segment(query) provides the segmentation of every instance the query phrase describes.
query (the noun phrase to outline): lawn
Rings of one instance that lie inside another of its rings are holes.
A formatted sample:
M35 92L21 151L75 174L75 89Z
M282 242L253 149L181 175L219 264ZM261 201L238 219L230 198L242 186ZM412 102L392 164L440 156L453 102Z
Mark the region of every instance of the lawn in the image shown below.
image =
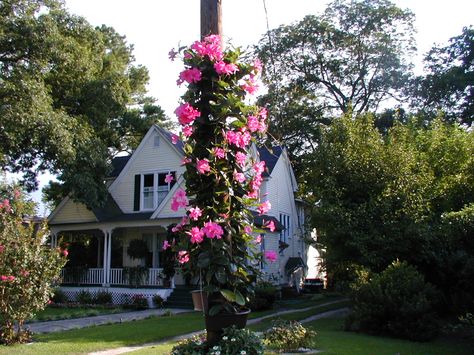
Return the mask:
M120 307L109 308L98 306L96 307L79 307L69 308L47 307L43 310L37 313L29 322L54 320L65 319L79 318L84 317L95 316L105 314L109 314L130 311Z

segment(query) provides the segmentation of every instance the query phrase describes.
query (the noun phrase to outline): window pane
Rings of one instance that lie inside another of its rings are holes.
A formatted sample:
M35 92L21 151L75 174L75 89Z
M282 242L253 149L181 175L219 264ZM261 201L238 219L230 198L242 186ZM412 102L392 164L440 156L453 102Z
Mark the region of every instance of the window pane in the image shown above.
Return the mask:
M148 174L144 176L143 198L143 208L146 209L153 209L154 207L154 190L153 192L154 184L154 174Z

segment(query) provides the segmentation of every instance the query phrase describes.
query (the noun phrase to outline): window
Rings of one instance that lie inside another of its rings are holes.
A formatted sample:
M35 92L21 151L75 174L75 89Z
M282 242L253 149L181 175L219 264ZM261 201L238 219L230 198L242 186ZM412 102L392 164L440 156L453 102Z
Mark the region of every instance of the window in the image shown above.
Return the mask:
M280 233L280 241L286 243L287 243L288 238L291 236L290 231L291 231L290 216L286 214L280 213L279 217L279 221L284 227L284 231L283 229Z
M153 173L145 174L141 175L141 187L142 203L141 210L153 210L157 208L164 199L176 182L176 171L167 171L165 172ZM166 182L166 177L169 173L173 176L173 180L170 182Z
M265 234L261 233L260 236L260 250L263 256L265 254ZM265 262L264 257L262 257L261 263L260 267L262 271L263 270L265 269Z
M154 138L154 147L156 148L160 146L160 137L159 135L155 135Z

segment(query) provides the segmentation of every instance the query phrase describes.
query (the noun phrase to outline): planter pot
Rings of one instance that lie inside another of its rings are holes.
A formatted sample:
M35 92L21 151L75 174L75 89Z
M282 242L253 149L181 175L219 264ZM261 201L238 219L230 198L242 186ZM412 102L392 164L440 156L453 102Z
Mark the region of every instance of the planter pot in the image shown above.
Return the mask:
M224 313L211 316L207 314L205 316L205 320L207 335L207 343L211 346L215 344L222 338L223 330L224 329L232 326L236 326L236 328L241 329L245 328L250 310L246 310L234 314Z
M207 297L207 293L203 291L199 290L193 290L195 291L191 291L192 298L195 312L196 311L203 311L203 309L206 314L207 312L208 306Z

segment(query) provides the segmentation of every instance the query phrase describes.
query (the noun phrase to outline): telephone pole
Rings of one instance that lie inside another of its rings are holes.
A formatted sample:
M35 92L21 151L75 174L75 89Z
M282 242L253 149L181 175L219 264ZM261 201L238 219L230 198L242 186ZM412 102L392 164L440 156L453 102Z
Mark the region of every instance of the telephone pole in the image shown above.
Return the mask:
M221 12L222 4L222 0L201 0L201 39L211 34L216 34L222 36L222 10Z

